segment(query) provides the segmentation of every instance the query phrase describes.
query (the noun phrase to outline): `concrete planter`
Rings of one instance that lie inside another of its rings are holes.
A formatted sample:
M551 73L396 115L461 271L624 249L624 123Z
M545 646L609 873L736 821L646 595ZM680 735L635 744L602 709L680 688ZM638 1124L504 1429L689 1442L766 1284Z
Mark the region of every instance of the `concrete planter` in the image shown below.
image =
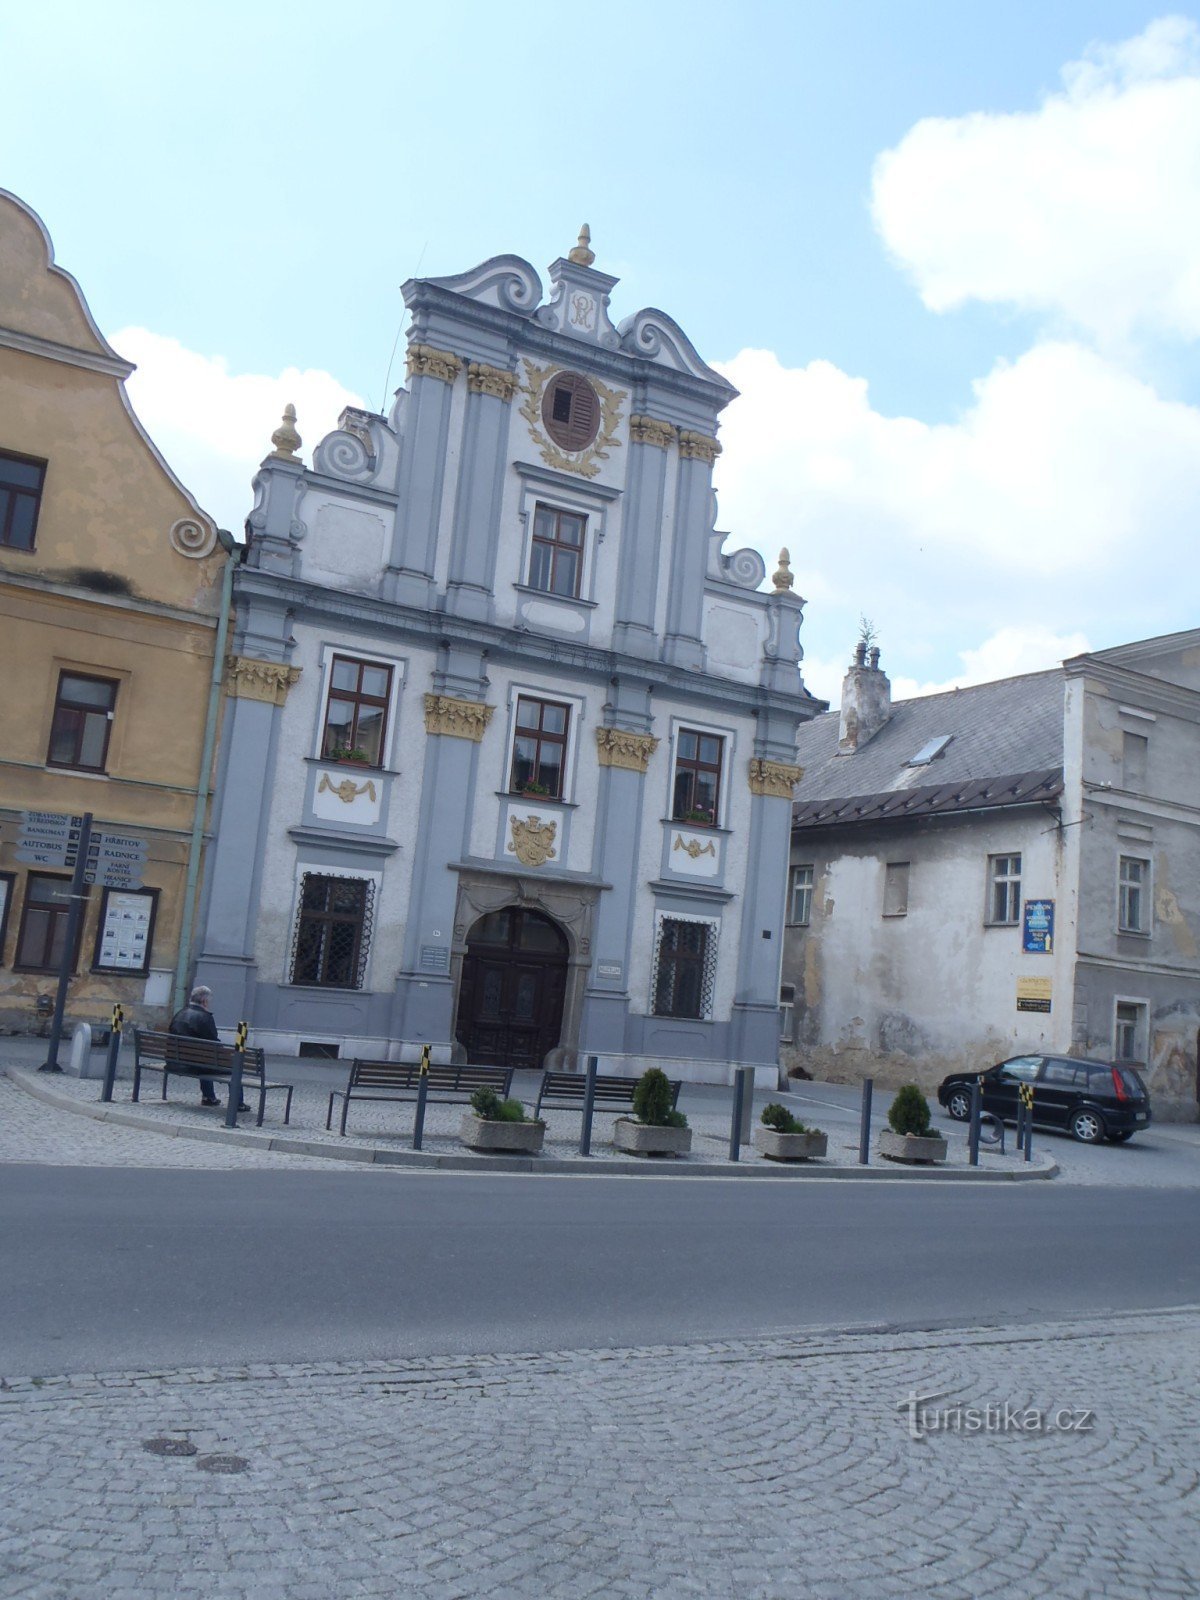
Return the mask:
M511 1122L480 1118L469 1112L463 1116L460 1128L460 1140L469 1148L476 1151L536 1154L541 1153L546 1127L541 1121Z
M691 1147L692 1133L691 1128L647 1125L628 1118L618 1118L615 1124L613 1141L615 1148L630 1154L644 1156L667 1155L680 1155L688 1153Z
M827 1153L828 1137L825 1133L812 1132L794 1133L783 1132L764 1126L759 1126L754 1131L754 1144L766 1159L778 1161L798 1161L825 1157Z
M898 1134L888 1128L879 1132L877 1151L879 1155L893 1160L913 1164L945 1161L947 1153L947 1140L941 1135L918 1136Z

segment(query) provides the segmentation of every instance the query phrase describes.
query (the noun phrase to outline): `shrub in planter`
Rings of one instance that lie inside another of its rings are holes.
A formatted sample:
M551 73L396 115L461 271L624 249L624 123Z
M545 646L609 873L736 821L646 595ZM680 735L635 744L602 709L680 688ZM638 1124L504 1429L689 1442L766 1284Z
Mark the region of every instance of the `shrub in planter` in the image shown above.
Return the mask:
M473 1093L470 1101L471 1111L464 1114L460 1128L460 1138L470 1149L502 1152L539 1153L542 1147L546 1122L527 1118L523 1103L515 1097L503 1100L490 1088L481 1088Z
M618 1118L614 1130L614 1144L618 1148L634 1154L683 1154L691 1149L691 1134L686 1117L672 1107L672 1092L670 1082L660 1069L650 1068L645 1071L635 1087L633 1097L634 1118Z
M760 1115L761 1127L755 1130L754 1142L765 1158L775 1160L801 1160L824 1157L827 1153L828 1136L821 1130L808 1127L780 1103L771 1103L764 1107Z
M889 1130L882 1130L879 1136L878 1152L887 1158L912 1163L924 1163L945 1160L947 1150L945 1138L931 1131L931 1117L928 1101L916 1084L906 1084L896 1093L888 1114Z

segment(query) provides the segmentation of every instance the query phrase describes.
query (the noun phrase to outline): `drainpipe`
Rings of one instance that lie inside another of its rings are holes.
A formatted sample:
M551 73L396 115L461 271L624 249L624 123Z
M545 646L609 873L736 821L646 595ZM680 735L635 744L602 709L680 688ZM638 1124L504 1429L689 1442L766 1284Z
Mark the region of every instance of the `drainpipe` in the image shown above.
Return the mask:
M177 1012L184 1004L187 996L187 976L192 954L192 931L194 922L205 817L211 786L210 778L225 667L225 657L234 573L241 558L238 544L226 530L219 530L218 537L228 556L222 574L221 593L201 761L195 798L194 814L188 852L187 872L172 1009Z

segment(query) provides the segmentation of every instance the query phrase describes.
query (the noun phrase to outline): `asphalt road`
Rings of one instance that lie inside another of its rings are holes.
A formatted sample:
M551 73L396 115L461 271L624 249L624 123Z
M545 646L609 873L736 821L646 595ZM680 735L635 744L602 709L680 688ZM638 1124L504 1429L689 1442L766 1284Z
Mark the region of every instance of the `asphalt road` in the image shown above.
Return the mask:
M877 1183L461 1176L425 1174L83 1169L15 1165L0 1170L0 1375L36 1374L597 1347L783 1334L809 1329L1003 1324L1200 1302L1200 1192L1171 1190Z

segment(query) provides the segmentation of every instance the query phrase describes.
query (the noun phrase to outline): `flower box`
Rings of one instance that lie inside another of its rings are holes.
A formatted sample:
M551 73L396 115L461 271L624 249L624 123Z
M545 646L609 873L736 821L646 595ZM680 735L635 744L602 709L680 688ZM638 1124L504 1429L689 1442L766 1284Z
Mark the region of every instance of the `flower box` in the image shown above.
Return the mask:
M460 1127L460 1141L474 1151L537 1154L541 1153L545 1132L545 1123L541 1121L514 1122L492 1118L485 1119L468 1112L463 1115Z
M901 1135L889 1129L884 1129L879 1132L877 1154L889 1159L912 1164L928 1164L945 1160L948 1148L946 1138L937 1134L924 1136L909 1134Z
M781 1132L771 1127L761 1126L754 1130L754 1144L766 1159L778 1161L797 1161L823 1158L827 1155L828 1135L822 1132L807 1132L797 1133Z
M613 1141L615 1148L630 1154L642 1156L670 1155L675 1156L689 1153L691 1146L692 1132L691 1128L648 1124L622 1117L615 1121Z

